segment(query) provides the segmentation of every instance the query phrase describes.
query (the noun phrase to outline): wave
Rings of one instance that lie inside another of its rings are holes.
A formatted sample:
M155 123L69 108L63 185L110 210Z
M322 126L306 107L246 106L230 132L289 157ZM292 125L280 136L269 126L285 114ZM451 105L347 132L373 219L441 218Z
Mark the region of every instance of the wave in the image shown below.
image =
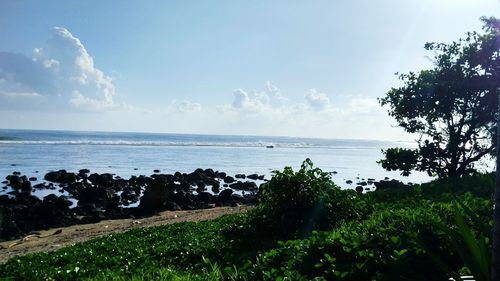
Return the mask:
M307 143L273 143L260 141L256 142L196 142L152 141L140 141L118 140L8 140L0 139L0 145L5 144L32 145L98 145L102 146L106 145L115 146L140 146L191 147L260 147L272 149L275 148L321 148L344 149L380 148L377 146L355 145L331 145Z

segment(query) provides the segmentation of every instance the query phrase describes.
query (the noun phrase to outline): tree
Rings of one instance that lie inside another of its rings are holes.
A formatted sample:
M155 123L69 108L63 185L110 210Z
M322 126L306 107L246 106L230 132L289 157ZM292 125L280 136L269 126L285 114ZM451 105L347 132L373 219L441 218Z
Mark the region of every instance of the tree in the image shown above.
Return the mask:
M466 37L450 44L438 43L426 43L425 49L434 52L434 68L416 73L400 74L399 78L403 81L403 86L391 89L384 97L379 99L380 105L389 107L389 113L406 132L419 134L417 149L390 148L384 151L385 159L378 161L386 170L401 170L403 175L409 175L412 170L425 171L430 175L457 177L473 172L475 163L487 155L494 155L496 146L496 126L495 119L498 103L496 92L500 78L500 37L495 26L495 19L484 19L484 33L473 32L467 33Z

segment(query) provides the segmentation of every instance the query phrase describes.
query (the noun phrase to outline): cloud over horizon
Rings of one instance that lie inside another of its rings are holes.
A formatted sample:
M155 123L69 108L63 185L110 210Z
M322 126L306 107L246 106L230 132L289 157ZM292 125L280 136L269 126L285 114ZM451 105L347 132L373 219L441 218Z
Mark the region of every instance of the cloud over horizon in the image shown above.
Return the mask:
M325 110L329 108L331 103L329 97L324 93L319 92L315 89L310 89L308 93L305 96L306 101L308 106L312 109L314 110L321 111Z
M267 82L263 90L249 92L243 89L234 89L232 102L220 105L216 107L219 114L225 119L228 126L245 129L241 133L248 132L252 134L283 135L309 137L316 137L365 138L380 139L404 136L398 128L391 127L391 119L378 103L375 97L335 95L339 99L334 102L328 94L312 89L303 94L303 98L298 100L291 100L281 93L279 88ZM279 92L279 97L274 94Z
M70 108L82 111L99 111L121 109L126 109L127 105L115 103L115 88L112 78L96 67L92 58L80 40L63 27L55 27L50 30L49 37L43 46L34 48L32 58L25 55L8 52L0 52L0 103L3 108L41 110L53 109L64 110Z

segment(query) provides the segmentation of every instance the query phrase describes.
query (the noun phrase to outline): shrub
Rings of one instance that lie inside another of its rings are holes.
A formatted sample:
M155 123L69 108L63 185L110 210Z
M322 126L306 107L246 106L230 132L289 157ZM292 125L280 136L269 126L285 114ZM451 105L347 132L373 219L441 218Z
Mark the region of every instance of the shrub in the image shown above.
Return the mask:
M295 173L291 167L285 167L283 171L275 171L271 180L261 186L257 214L257 218L266 230L281 238L300 237L307 237L312 230L322 230L334 228L343 222L361 218L368 207L356 192L352 190L342 190L331 181L330 174L325 172L318 168L314 168L311 159L306 159L302 164L300 170Z
M275 247L258 255L252 269L247 272L252 274L249 279L262 280L275 280L286 276L293 280L446 280L450 276L441 270L428 253L429 250L451 269L458 270L464 265L458 254L452 251L453 238L442 231L442 225L452 227L456 206L450 202L435 203L420 199L419 206L393 209L387 208L378 212L361 222L353 221L330 231L313 232L310 238L281 242ZM465 195L457 198L477 214L486 214L490 208L491 201Z

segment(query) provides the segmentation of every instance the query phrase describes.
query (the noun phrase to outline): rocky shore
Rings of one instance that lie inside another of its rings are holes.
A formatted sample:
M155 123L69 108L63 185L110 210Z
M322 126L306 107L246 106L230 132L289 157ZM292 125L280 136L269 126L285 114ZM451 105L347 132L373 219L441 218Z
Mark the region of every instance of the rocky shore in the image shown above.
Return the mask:
M109 173L92 173L86 168L73 173L65 170L51 171L44 175L43 180L16 172L8 175L0 192L0 242L19 238L30 234L35 231L81 224L95 223L103 220L144 218L163 211L195 210L226 206L231 207L256 203L259 185L267 180L264 175L250 174L238 174L231 176L223 172L200 168L190 173L161 174L157 169L149 176L132 176L127 180ZM366 179L358 177L354 180L346 180L346 184L359 193L408 186L399 181L386 178L379 181L370 178Z
M106 173L100 174L92 173L87 169L82 169L76 173L63 170L48 172L44 177L44 181L15 172L6 177L0 199L0 241L11 240L25 236L34 231L71 225L93 223L110 219L143 218L162 211L192 210L228 206L255 204L258 190L258 184L265 181L264 176L255 174L247 175L240 174L233 176L210 169L197 169L191 173L162 174L157 170L150 176L135 176L125 179ZM35 194L41 192L51 193L41 198Z

